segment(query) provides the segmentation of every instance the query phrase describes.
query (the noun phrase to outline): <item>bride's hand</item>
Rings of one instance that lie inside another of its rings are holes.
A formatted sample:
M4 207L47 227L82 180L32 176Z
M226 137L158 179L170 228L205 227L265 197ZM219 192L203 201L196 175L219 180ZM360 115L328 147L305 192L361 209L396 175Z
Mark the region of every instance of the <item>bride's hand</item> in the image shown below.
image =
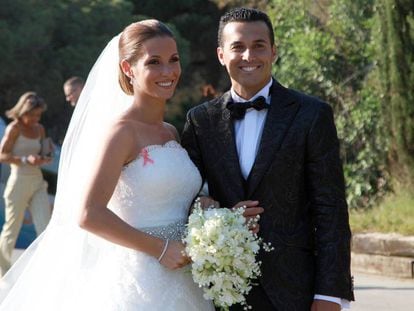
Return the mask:
M200 203L200 205L202 209L213 208L218 208L220 207L220 203L212 198L208 196L201 196L199 197Z
M168 246L164 255L160 261L161 264L166 267L170 269L176 269L181 268L187 265L191 262L191 259L187 256L185 252L185 248L184 244L178 241L176 241L170 240Z

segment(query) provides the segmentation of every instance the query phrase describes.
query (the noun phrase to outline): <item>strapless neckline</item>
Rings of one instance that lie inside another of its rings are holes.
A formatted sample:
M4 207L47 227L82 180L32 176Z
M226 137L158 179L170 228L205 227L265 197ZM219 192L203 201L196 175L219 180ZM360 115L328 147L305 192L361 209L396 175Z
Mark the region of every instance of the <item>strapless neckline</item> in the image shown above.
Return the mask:
M142 148L141 148L140 152L145 149L147 149L149 152L149 149L160 148L166 148L177 147L181 147L180 143L173 139L171 139L162 144L151 144L146 146ZM139 157L139 156L140 155L136 156Z
M178 141L171 139L162 144L151 144L146 146L142 148L141 149L136 158L131 161L125 165L124 165L123 169L125 169L133 164L143 157L143 155L146 152L144 151L149 152L155 149L165 148L182 149L182 147Z

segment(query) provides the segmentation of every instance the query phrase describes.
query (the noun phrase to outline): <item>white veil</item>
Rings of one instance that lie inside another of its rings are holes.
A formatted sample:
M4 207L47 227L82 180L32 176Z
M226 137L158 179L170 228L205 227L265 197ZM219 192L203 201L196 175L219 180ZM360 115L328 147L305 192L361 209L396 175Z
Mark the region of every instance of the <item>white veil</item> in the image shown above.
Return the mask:
M89 75L74 112L63 144L59 166L57 190L52 218L47 228L23 254L0 282L0 310L70 310L69 306L73 305L69 300L76 299L82 290L81 281L90 273L95 264L99 260L101 239L79 228L77 221L80 201L89 169L96 158L97 146L101 141L100 137L110 121L128 108L132 103L132 97L124 94L118 83L119 54L118 49L119 35L111 40L98 58Z

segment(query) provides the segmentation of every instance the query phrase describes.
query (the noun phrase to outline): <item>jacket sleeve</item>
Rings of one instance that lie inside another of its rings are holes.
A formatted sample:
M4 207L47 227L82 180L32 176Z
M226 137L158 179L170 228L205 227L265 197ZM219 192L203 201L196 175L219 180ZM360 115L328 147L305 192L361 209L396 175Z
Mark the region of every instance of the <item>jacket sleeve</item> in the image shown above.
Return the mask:
M306 157L306 175L310 198L313 221L315 226L316 262L316 276L315 293L323 295L338 297L349 300L353 300L352 283L350 272L350 244L351 236L345 192L344 178L341 161L339 155L339 143L333 117L332 108L326 104L321 104L312 122L311 128L308 134Z

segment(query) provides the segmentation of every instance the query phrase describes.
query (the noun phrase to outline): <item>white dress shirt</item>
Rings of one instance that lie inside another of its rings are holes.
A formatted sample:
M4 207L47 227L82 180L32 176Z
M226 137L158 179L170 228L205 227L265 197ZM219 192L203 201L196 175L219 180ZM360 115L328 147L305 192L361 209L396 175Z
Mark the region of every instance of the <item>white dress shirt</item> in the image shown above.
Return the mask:
M247 109L244 119L234 121L236 143L240 166L243 177L247 180L247 179L252 168L257 154L264 125L268 109L263 109L259 111L253 108ZM272 84L272 78L266 85L266 86L248 100L241 97L232 89L230 90L233 102L241 102L252 101L261 95L266 99L266 103L270 105L271 97L269 94L269 90ZM341 305L342 308L348 309L351 303L347 300L335 297L315 294L314 299L324 300L334 302Z
M243 175L246 180L254 163L258 149L267 113L267 109L263 109L259 111L253 108L246 109L245 117L242 119L234 121L236 143L240 166ZM266 99L266 103L270 105L269 89L273 83L271 79L268 84L251 98L247 100L237 95L233 89L231 89L231 96L234 102L240 103L253 100L262 95Z

